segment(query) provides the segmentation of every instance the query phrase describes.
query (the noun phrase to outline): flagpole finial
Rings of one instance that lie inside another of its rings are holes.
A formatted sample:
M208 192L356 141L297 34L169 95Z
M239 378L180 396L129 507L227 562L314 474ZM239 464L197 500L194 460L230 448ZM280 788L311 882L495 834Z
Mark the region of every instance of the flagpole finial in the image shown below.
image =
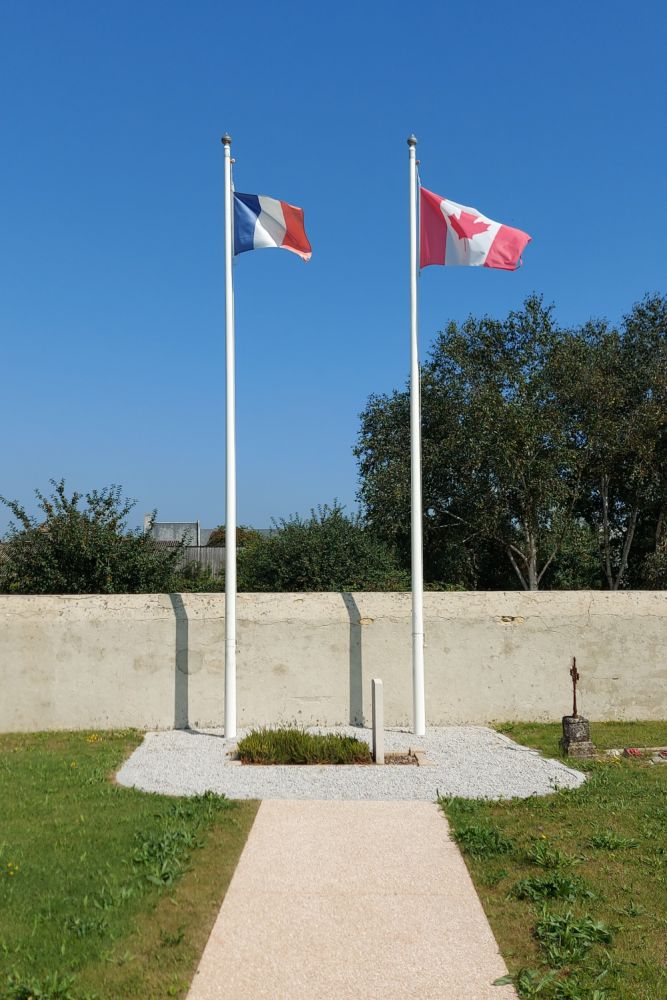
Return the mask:
M408 137L407 142L408 146L412 147L416 147L417 143L417 140L416 135L412 134Z
M227 133L226 133L222 136L221 141L221 143L225 146L231 146L231 140L232 142L231 136Z

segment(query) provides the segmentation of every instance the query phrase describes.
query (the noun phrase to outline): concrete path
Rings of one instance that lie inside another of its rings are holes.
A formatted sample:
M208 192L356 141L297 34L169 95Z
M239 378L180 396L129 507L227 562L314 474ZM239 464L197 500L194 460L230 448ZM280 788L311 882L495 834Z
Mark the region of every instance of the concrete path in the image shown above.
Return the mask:
M461 855L448 834L447 823L435 804L418 801L263 801L208 942L187 1000L396 1000L506 1000L517 996L512 986L494 987L492 982L507 972Z

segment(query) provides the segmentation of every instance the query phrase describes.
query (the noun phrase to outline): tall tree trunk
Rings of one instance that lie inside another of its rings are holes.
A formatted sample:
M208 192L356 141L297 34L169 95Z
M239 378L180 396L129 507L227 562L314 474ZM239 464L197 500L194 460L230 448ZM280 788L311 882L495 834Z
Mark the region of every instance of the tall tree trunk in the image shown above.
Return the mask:
M616 591L619 587L622 578L627 566L629 554L635 531L639 510L637 505L633 510L628 528L626 534L619 570L612 589Z
M526 590L530 589L527 580L518 563L511 546L506 546L506 552L512 566L520 582L523 589ZM521 553L522 562L526 560Z
M539 589L539 577L537 563L537 546L535 534L532 529L526 529L527 553L527 564L528 590L535 591Z
M666 524L665 522L666 508L665 502L660 509L657 520L655 534L655 546L654 550L656 554L661 551Z
M528 589L532 591L537 591L539 588L539 578L537 568L537 553L533 550L530 554L528 564L528 582L529 584Z
M540 577L537 566L537 548L534 535L531 529L524 526L524 532L526 540L526 551L522 552L519 548L511 544L505 547L510 562L524 590L538 590Z

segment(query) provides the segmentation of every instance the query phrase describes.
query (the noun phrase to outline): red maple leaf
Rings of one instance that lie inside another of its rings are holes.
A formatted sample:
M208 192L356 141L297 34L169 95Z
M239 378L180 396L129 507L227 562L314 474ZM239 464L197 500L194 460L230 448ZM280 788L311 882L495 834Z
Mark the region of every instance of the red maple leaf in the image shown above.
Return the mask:
M476 234L484 232L490 228L489 224L478 220L478 216L462 211L458 218L454 215L449 215L448 218L450 224L460 239L470 239L474 238Z

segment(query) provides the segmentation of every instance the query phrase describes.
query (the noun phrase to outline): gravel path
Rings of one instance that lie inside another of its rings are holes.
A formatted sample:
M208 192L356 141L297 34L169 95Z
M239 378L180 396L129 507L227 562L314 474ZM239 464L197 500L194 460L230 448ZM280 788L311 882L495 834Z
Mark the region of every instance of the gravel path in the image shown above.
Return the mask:
M119 784L147 791L178 795L200 794L209 789L235 799L435 800L437 794L492 799L549 794L556 789L578 787L585 779L584 774L558 761L545 758L486 727L430 727L423 738L401 730L385 730L385 752L406 751L410 748L422 749L433 766L394 765L372 766L251 766L232 761L228 753L237 740L226 741L221 731L179 730L149 733L116 775ZM313 731L346 733L371 741L370 729L340 727Z

